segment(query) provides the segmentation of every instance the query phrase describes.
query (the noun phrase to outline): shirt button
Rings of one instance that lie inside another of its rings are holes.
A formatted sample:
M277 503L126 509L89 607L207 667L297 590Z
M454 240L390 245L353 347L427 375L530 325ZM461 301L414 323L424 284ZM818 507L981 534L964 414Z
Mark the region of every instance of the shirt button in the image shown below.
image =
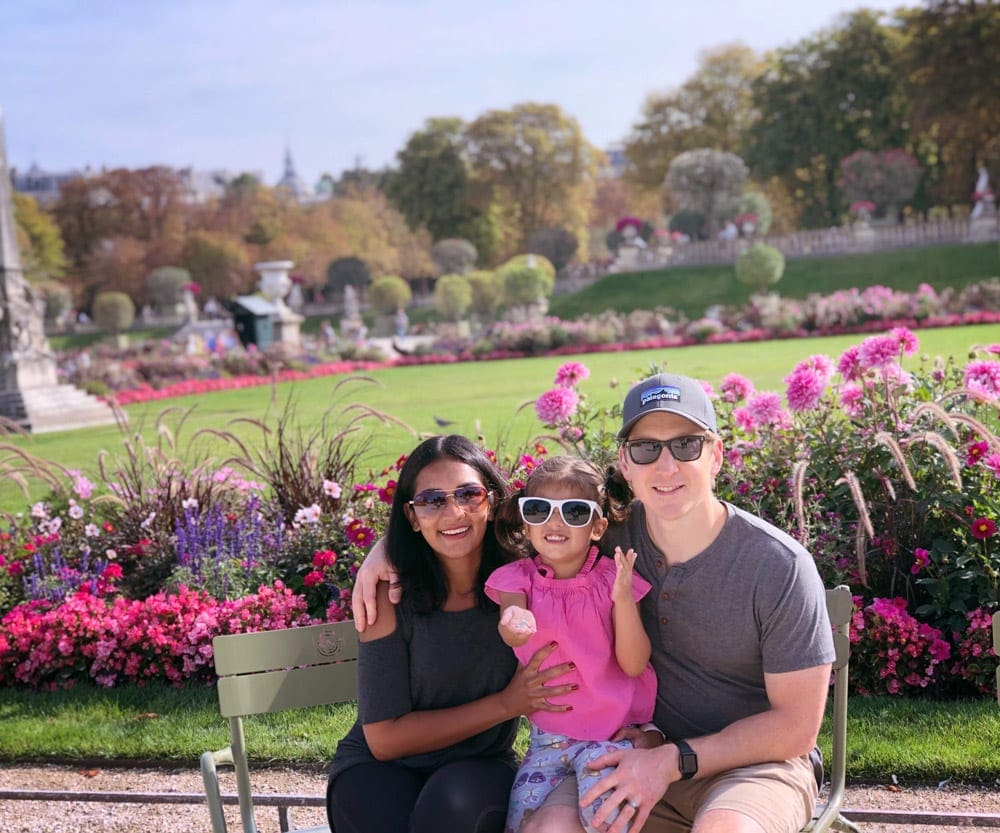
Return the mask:
M662 599L665 600L669 600L670 598L670 593L668 592L663 592L662 595Z
M661 617L660 622L660 623L664 625L668 624L668 620L669 621L667 617Z

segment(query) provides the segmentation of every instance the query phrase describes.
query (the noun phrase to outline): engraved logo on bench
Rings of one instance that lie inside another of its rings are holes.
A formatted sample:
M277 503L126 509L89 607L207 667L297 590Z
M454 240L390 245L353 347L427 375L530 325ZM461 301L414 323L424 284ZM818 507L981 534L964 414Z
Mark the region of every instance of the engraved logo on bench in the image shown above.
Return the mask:
M328 629L319 632L314 638L314 645L318 653L325 657L335 657L344 653L344 648L343 639L332 629Z

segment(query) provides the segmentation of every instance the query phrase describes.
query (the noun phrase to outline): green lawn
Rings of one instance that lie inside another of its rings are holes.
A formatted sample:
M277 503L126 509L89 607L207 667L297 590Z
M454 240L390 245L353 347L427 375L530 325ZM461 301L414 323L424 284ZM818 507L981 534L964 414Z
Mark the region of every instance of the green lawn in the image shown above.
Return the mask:
M151 441L159 418L176 429L172 434L179 454L205 453L221 461L234 451L213 439L188 445L198 428L227 429L236 419L273 417L292 396L298 421L305 431L320 424L325 412L332 410L332 425L342 429L362 412L342 409L360 404L399 420L382 422L371 416L355 426L358 436L371 435L372 442L363 466L379 469L413 446L421 434L449 431L484 437L486 442L500 449L521 448L542 430L531 407L522 407L549 387L560 363L575 359L589 366L592 375L580 387L597 404L610 404L622 398L625 386L642 375L652 361L717 385L724 375L735 370L751 378L760 390L784 391L783 379L797 362L811 354L824 353L836 359L845 348L862 340L860 335L728 345L704 345L667 349L389 368L354 377L339 376L146 403L129 407L130 433L140 432ZM95 476L100 453L121 454L123 438L115 426L5 439L9 446ZM1000 341L1000 325L920 330L921 356L952 356L963 363L970 347ZM27 503L16 485L7 477L0 484L0 511L21 512ZM234 429L250 443L259 439L259 431L243 421ZM30 494L32 500L42 497L47 489L37 483ZM434 418L452 423L441 428ZM182 423L181 415L192 408L191 414Z
M785 298L804 299L811 293L830 294L836 291L879 284L903 291L913 291L922 283L928 283L940 291L947 286L959 290L970 284L1000 275L1000 248L994 243L985 243L890 251L822 258L804 258L787 261L785 273L775 288ZM709 305L744 306L749 296L749 289L737 282L733 265L694 266L606 276L580 292L553 296L550 313L566 320L607 309L625 312L662 306L675 308L691 319L700 318Z
M129 760L135 762L169 762L192 766L203 751L228 746L227 724L219 715L214 688L176 689L153 685L147 687L106 690L83 686L67 692L29 692L0 688L0 760L56 762L87 760ZM1000 775L1000 708L990 700L937 702L884 697L855 698L849 704L848 774L856 781L886 781L894 774L911 782L935 783L947 778L966 783L993 783ZM356 717L353 704L261 716L247 720L250 755L258 761L313 765L329 761L337 742ZM823 724L820 746L829 757L829 724ZM523 751L527 739L523 729L518 741Z

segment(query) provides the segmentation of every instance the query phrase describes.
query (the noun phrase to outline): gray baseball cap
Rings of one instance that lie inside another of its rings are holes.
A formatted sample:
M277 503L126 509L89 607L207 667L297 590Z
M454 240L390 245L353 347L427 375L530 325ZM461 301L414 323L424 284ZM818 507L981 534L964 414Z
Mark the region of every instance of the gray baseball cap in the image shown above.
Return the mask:
M717 432L717 423L713 405L699 381L685 376L662 373L647 378L633 386L626 396L623 406L623 423L617 438L624 440L638 420L650 413L663 412L677 414L710 431Z

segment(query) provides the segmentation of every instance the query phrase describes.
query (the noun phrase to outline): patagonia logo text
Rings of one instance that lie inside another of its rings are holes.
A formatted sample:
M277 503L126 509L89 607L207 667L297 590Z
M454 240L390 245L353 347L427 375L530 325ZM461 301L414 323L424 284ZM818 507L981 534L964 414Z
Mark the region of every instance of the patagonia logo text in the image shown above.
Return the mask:
M679 388L672 386L660 386L643 392L641 398L641 407L644 408L648 405L660 401L674 401L679 402L681 398L681 393Z

